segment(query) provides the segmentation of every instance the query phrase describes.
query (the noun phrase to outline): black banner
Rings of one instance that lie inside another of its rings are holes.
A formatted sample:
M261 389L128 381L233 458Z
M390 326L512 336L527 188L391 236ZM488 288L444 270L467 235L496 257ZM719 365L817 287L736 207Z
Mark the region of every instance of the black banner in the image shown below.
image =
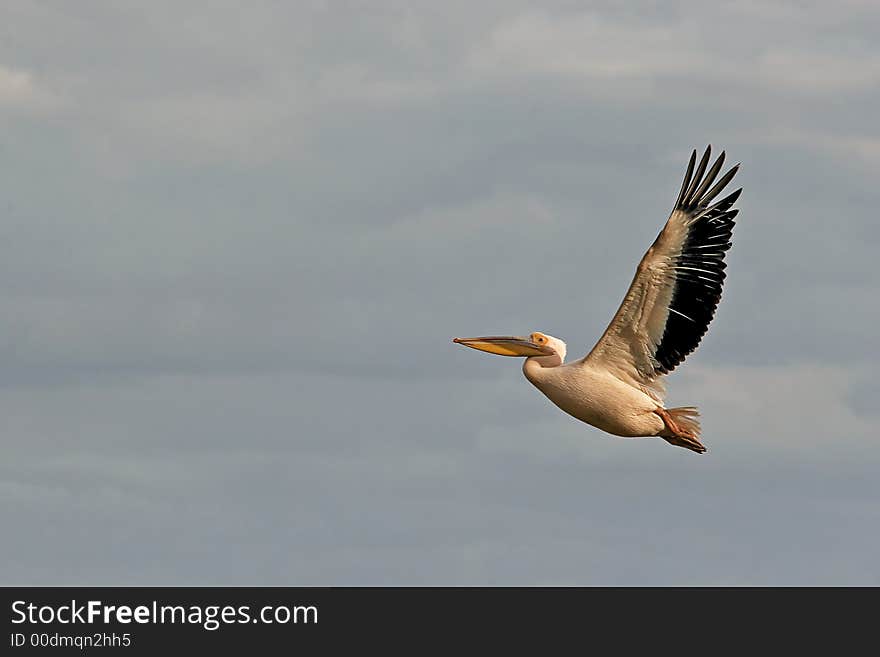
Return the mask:
M871 600L862 601L858 590L741 589L485 588L9 588L3 589L5 627L3 655L52 650L146 654L192 650L316 649L323 650L358 646L410 648L415 655L427 648L466 648L476 637L497 647L574 641L595 648L609 640L619 647L646 642L680 648L698 636L711 634L725 643L748 636L784 634L791 639L834 626L835 619L844 623L848 643L859 629L872 629L876 621L874 591L863 590Z

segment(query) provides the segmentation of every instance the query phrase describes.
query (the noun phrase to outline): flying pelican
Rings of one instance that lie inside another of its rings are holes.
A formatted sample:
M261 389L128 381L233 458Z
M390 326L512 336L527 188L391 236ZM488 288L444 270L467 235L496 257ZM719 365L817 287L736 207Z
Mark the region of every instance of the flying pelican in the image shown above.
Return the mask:
M563 411L610 434L625 437L661 437L669 443L701 454L707 450L701 442L697 407L665 408L663 401L665 393L663 378L697 348L713 317L721 295L725 267L724 258L730 244L737 209L732 209L741 192L741 188L712 204L735 175L740 165L734 166L713 185L726 157L724 151L707 171L712 146L708 146L695 170L696 150L691 155L681 188L667 223L640 262L629 289L612 321L590 353L580 360L564 364L566 345L562 340L537 331L526 337L503 337L453 338L453 342L486 352L506 356L526 356L523 368L524 376Z

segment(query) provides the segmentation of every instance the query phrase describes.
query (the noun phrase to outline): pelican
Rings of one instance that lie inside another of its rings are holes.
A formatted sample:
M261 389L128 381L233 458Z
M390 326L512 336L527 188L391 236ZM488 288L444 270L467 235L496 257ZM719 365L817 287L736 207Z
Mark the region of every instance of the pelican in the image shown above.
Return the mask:
M732 208L742 192L741 188L713 203L737 173L740 165L735 165L716 181L725 159L724 151L709 168L711 145L696 165L697 151L692 152L679 193L666 224L639 263L632 282L620 306L601 338L585 357L565 364L566 344L561 339L536 331L527 337L497 336L452 339L455 343L497 355L526 357L522 370L527 379L564 412L607 433L622 437L661 437L670 444L700 453L707 451L700 439L699 411L694 406L666 408L664 404L665 388L663 378L697 348L711 321L720 300L725 273L724 257L731 245L732 228L739 209Z

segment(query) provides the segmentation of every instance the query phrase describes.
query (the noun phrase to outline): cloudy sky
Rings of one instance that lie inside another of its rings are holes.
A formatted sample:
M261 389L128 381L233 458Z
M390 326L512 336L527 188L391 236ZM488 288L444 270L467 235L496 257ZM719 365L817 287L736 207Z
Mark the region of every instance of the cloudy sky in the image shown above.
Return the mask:
M812 3L582 2L79 2L8 1L0 9L0 438L0 584L364 585L369 584L880 585L880 438L878 220L880 160L880 11L875 2ZM586 354L617 308L639 259L666 219L691 149L710 143L744 165L736 181L744 188L722 305L699 351L668 379L668 404L700 406L708 454L701 456L654 439L619 441L559 412L522 377L518 361L481 355L450 343L451 336L544 331L567 340L571 358Z

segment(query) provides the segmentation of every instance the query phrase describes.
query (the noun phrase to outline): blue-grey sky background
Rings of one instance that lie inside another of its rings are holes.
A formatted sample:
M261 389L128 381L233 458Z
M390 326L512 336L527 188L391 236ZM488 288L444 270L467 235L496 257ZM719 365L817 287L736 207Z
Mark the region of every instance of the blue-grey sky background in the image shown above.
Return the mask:
M0 410L3 422L0 468L0 584L365 585L369 584L880 585L880 439L878 221L880 158L880 9L875 2L799 3L601 2L28 2L11 0L0 7ZM566 339L572 359L587 352L614 314L640 258L666 220L691 149L710 143L744 165L736 181L744 188L723 301L702 346L668 380L668 404L700 406L708 454L700 456L656 439L618 440L560 413L522 377L519 361L478 354L451 344L452 336L543 331Z

